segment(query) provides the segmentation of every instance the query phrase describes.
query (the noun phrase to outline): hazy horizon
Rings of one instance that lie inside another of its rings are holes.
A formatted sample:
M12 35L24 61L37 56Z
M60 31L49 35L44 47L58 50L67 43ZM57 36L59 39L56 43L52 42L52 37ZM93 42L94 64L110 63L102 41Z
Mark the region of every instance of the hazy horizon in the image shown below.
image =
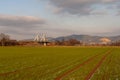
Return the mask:
M102 36L115 36L120 35L120 0L2 0L0 3L1 7L0 8L0 33L5 33L10 35L12 37L10 38L19 39L27 39L32 38L38 33L45 33L50 37L54 37L65 36L74 34L78 35L80 34Z

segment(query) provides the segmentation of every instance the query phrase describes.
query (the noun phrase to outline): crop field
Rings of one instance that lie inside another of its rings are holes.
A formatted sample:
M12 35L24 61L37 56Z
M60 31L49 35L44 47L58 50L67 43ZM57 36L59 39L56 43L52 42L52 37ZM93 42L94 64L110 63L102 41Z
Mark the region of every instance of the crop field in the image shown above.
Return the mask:
M118 47L0 47L0 80L120 80L120 48Z

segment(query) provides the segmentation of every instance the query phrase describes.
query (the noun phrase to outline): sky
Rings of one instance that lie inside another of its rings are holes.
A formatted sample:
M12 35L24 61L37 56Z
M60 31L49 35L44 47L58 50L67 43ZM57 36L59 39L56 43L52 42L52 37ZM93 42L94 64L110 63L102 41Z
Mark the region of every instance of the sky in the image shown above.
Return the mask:
M36 34L40 33L44 33L47 34L48 37L52 37L65 36L75 34L95 35L102 36L113 36L120 35L120 0L1 0L0 3L0 33L4 33L10 35L12 39L16 39L20 40L25 39L34 38Z

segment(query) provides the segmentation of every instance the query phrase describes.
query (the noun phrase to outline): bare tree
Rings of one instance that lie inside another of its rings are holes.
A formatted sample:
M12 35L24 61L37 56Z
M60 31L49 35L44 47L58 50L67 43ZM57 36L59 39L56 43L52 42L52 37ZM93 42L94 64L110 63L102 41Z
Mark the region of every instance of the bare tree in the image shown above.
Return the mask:
M1 33L0 36L0 41L2 46L5 46L5 43L10 40L10 36L3 33Z

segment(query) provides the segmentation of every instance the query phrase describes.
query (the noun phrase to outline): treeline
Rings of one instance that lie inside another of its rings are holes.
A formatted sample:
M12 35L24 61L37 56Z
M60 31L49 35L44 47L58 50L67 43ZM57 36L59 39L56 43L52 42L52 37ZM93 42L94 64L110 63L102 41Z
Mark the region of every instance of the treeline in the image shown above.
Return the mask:
M19 41L11 39L10 40L10 36L3 33L0 33L0 46L39 46L39 43L32 41Z
M55 46L53 45L62 46L120 46L120 41L112 42L107 44L95 43L94 44L82 42L75 39L64 40L64 39L60 41L58 40L55 41L50 43L50 45L51 45Z
M119 41L113 42L109 45L113 46L120 46L120 39Z
M64 46L73 46L82 45L82 42L79 41L75 39L64 40L64 39L60 41L58 40L55 41L49 44L53 45Z
M11 40L9 35L3 34L5 33L1 33L0 36L0 46L11 46L18 45L18 42L15 40Z

